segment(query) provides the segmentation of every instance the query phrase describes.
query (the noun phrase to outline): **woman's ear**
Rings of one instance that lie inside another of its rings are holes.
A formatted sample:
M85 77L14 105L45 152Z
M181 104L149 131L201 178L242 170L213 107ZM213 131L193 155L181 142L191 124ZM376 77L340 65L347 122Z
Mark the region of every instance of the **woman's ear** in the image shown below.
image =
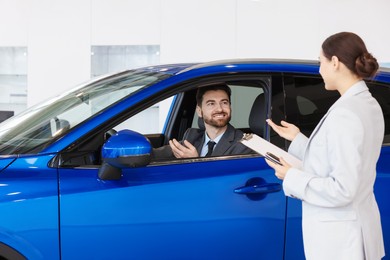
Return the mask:
M332 62L333 68L337 69L339 67L340 63L340 62L337 56L332 56L331 60Z

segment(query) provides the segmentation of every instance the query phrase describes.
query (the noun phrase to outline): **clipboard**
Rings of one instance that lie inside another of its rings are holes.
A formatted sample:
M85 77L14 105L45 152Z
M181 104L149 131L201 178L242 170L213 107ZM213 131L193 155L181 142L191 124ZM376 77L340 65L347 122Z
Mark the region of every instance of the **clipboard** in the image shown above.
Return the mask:
M294 168L302 169L302 161L280 148L255 134L249 133L251 134L244 134L243 138L239 141L242 143L246 146L263 156L268 158L267 153L270 153L278 157L281 157Z

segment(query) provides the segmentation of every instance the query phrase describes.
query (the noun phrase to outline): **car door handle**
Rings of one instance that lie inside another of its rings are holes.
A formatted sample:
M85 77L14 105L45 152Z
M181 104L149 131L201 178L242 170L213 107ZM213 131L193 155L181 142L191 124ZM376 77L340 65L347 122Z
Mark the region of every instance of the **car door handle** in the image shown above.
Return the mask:
M257 184L240 187L235 189L234 192L238 194L260 194L276 192L280 191L282 188L281 184L277 183L265 183L261 184Z

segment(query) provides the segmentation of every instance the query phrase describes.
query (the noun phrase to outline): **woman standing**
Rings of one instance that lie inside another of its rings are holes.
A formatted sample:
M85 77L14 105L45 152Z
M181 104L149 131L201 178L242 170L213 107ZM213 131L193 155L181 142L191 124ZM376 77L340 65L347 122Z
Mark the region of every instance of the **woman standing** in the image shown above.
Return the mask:
M374 76L379 66L375 58L368 52L362 39L354 33L342 32L331 36L324 41L320 55L320 73L325 83L325 88L330 91L337 90L341 96L333 105L319 123L309 138L303 135L296 126L283 121L278 126L268 118L268 123L279 135L292 142L288 152L303 160L303 169L293 168L281 158L282 166L266 160L275 171L276 176L283 181L285 195L302 200L302 223L305 253L306 258L310 260L336 260L340 259L353 260L378 260L384 256L384 249L380 217L373 190L376 174L376 164L379 156L384 134L384 120L380 106L370 93L363 79Z

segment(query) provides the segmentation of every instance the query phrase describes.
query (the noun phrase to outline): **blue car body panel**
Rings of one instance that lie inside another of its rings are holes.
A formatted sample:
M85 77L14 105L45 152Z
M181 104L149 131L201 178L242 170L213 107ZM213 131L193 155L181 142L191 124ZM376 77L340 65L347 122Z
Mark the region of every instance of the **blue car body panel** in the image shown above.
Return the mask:
M8 251L15 251L28 259L284 259L289 260L304 259L301 226L301 206L300 201L285 197L279 180L275 178L274 173L265 163L263 157L223 158L218 160L177 162L122 169L121 180L103 180L99 178L99 167L61 167L53 163L57 156L79 140L97 130L103 123L118 117L130 108L137 106L161 93L172 91L179 85L195 79L219 75L249 74L265 73L318 75L318 65L314 62L294 62L275 60L232 60L218 62L162 65L138 69L144 71L167 73L170 77L134 93L87 120L56 140L36 154L0 156L0 244L6 245ZM390 206L388 202L390 182L390 147L384 146L377 167L377 180L375 186L375 193L380 208L386 249L390 249ZM240 194L237 190L256 182L277 188L262 195ZM375 80L390 83L390 69L377 75Z
M46 163L54 156L46 154L42 156L27 156L18 158L5 170L1 173L0 192L0 221L1 225L0 232L0 241L16 249L22 254L26 256L30 259L58 259L59 255L59 220L58 187L57 170L48 168Z
M390 146L386 146L382 148L381 154L377 166L377 176L374 188L374 191L379 208L381 217L383 235L384 237L386 254L390 254L390 205L389 201L390 169ZM389 259L389 256L387 256L383 259Z
M75 259L84 251L89 253L85 257L105 259L112 258L112 251L99 250L99 246L111 248L117 256L127 256L134 259L164 259L165 255L172 259L245 259L283 259L283 254L285 215L285 197L281 192L269 193L259 200L249 200L246 195L237 194L233 191L251 178L261 178L268 183L278 182L262 158L253 158L240 162L240 166L233 160L192 163L191 167L185 164L165 166L149 166L144 168L128 169L123 174L124 178L119 181L102 181L96 179L97 170L84 170L81 178L72 171L64 169L60 169L62 226L61 232L63 245L62 254L65 259ZM73 183L77 180L83 186L75 191ZM84 239L90 240L88 244L83 243ZM269 243L273 245L270 250ZM153 250L149 249L152 244ZM89 187L86 192L85 187Z

